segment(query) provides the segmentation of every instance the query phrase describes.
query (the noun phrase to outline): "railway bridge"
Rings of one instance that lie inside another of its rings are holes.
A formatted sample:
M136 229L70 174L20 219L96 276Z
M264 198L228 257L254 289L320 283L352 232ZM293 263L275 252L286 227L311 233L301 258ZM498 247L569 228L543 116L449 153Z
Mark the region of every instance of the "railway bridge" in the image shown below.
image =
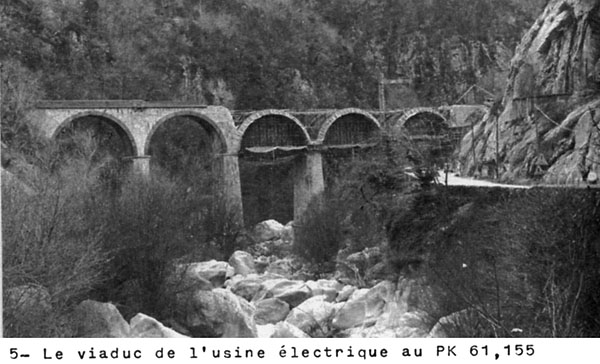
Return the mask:
M325 187L322 156L323 151L330 149L351 149L376 143L382 131L405 132L416 140L429 137L426 125L436 130L451 134L459 139L467 127L487 113L487 108L482 105L461 105L382 111L365 110L354 108L299 111L278 109L243 111L232 111L224 107L136 100L74 100L68 101L41 101L28 117L46 138L57 138L73 124L100 121L111 126L125 146L122 157L132 160L133 170L149 176L153 137L158 129L182 118L194 121L200 125L208 135L211 155L216 157L222 191L230 205L242 212L242 200L239 161L241 155L281 152L298 154L302 156L294 166L293 181L294 219L302 214L312 197L322 192Z

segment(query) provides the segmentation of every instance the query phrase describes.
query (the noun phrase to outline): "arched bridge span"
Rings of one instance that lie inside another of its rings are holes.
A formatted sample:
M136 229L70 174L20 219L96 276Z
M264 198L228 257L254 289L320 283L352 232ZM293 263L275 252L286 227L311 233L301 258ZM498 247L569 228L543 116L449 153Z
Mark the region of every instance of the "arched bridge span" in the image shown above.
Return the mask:
M37 125L44 136L54 138L68 125L88 117L99 118L110 122L130 147L135 169L147 175L150 170L150 142L157 129L166 122L178 117L194 118L214 139L213 152L220 160L223 183L223 193L228 197L231 205L241 209L241 196L238 158L240 154L275 149L286 149L290 151L302 151L306 156L301 166L297 169L294 186L294 214L297 218L304 210L312 197L324 190L321 151L328 148L349 148L377 142L382 130L404 130L415 121L425 115L432 116L445 128L459 127L471 112L481 110L482 106L472 107L468 110L462 107L419 108L381 112L350 108L335 110L312 110L306 111L273 109L256 111L231 111L221 106L212 106L149 102L139 100L101 101L84 100L80 101L43 101L29 114L29 119Z

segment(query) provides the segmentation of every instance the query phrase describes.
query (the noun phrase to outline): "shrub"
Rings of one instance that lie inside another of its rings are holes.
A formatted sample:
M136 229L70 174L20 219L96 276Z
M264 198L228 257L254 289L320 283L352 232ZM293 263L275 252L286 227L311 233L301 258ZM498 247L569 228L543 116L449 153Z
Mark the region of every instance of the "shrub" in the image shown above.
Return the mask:
M52 175L39 171L29 175L30 190L25 190L16 183L2 183L3 282L5 290L4 323L5 336L20 337L70 336L68 313L70 308L84 298L96 287L104 281L109 256L102 250L101 243L103 225L95 220L95 213L105 208L95 194L96 169L83 170L77 161L63 167L60 174ZM8 291L19 286L39 287L48 291L51 310L31 310L24 314L19 302L7 298Z
M356 151L330 151L325 156L325 171L328 184L326 194L317 198L311 202L300 221L296 222L294 248L295 252L306 260L320 267L332 266L340 249L344 249L344 254L349 254L384 243L386 239L384 232L384 220L390 206L395 204L408 185L404 174L403 157L405 151L394 141L386 137L379 145L368 150Z
M307 261L318 266L320 272L322 269L331 270L343 240L343 222L345 211L337 206L332 200L326 201L321 201L320 198L315 198L309 205L301 220L295 224L294 228L295 236L293 246L293 251L298 255Z
M512 336L517 331L526 336L559 337L599 335L600 322L596 317L600 296L597 291L600 238L599 194L595 191L545 189L525 191L489 190L483 189L469 195L460 189L443 189L416 197L412 205L391 221L388 231L396 261L415 256L422 265L421 273L426 275L430 284L441 288L443 293L436 296L441 310L431 315L438 317L465 309L474 314L454 331L456 335L473 334L484 336Z
M238 248L237 241L239 229L234 218L219 195L205 195L206 186L191 186L157 172L150 178L137 175L130 176L124 184L119 194L113 201L107 221L108 230L104 240L105 249L111 252L114 257L111 269L115 274L114 279L103 291L104 299L121 302L120 308L126 317L141 311L159 319L172 317L171 309L174 295L181 288L168 278L172 276L180 263L213 259L225 259Z

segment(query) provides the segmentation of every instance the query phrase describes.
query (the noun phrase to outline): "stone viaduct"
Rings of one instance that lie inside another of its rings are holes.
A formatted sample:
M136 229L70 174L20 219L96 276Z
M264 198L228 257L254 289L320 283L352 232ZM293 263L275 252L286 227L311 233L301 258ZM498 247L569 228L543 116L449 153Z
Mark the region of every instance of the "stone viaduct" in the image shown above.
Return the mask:
M41 101L28 117L46 138L56 138L64 128L76 121L92 117L110 123L129 147L134 170L145 175L150 174L150 143L157 128L166 122L181 116L192 118L205 129L210 138L222 182L222 190L230 205L241 211L242 203L239 164L238 157L244 153L269 153L275 151L296 152L303 155L302 161L294 167L294 218L300 216L312 197L322 192L325 188L321 153L328 148L346 149L375 144L382 130L400 130L408 128L410 122L426 116L460 135L465 128L471 125L473 118L480 119L486 112L486 107L481 105L463 105L383 111L370 111L353 108L326 110L299 111L274 109L255 111L231 111L225 107L153 102L137 100L83 100L79 101Z

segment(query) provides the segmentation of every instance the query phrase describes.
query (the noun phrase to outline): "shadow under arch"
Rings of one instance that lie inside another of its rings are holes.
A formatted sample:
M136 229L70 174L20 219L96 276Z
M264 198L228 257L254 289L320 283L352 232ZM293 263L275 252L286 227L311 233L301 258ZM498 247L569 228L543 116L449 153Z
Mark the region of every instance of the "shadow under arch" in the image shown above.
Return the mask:
M241 138L239 152L243 153L245 148L268 147L282 147L307 146L310 142L310 136L305 126L295 117L287 112L280 110L269 109L256 112L245 118L242 123L238 128Z
M158 129L169 121L179 117L187 117L197 122L203 129L207 131L214 141L213 146L217 149L213 152L220 153L228 153L228 144L226 139L216 122L201 113L190 111L177 111L164 116L155 123L150 130L145 140L144 150L143 148L144 155L149 155L150 147L152 139Z
M285 111L272 109L255 112L246 117L238 128L240 136L239 153L240 177L245 221L246 225L253 225L263 220L274 219L283 224L288 222L294 218L295 199L295 186L298 170L305 162L305 153L310 143L310 137L306 128L298 119Z
M380 136L381 126L378 120L371 114L363 110L355 108L347 108L335 112L327 118L321 126L318 133L317 142L326 145L346 145L350 147L358 144L371 142L376 138Z
M82 120L82 126L86 119L91 118L105 122L114 129L125 144L127 149L124 156L136 156L139 149L131 132L127 126L120 120L111 114L95 111L85 111L73 115L61 122L54 132L52 134L51 138L54 140L59 140L61 136L69 127L76 126L75 123Z
M396 136L402 139L407 147L407 158L414 164L420 167L438 169L444 166L452 163L453 157L458 144L452 140L452 135L451 126L445 117L436 110L428 108L418 108L407 113L400 118L394 124L393 129Z
M408 133L410 131L408 127L411 122L416 122L420 119L426 118L431 121L436 121L440 123L439 125L444 128L449 128L450 126L447 120L442 114L437 111L433 109L427 108L419 108L410 111L402 116L394 123L394 129L401 130L405 129Z

